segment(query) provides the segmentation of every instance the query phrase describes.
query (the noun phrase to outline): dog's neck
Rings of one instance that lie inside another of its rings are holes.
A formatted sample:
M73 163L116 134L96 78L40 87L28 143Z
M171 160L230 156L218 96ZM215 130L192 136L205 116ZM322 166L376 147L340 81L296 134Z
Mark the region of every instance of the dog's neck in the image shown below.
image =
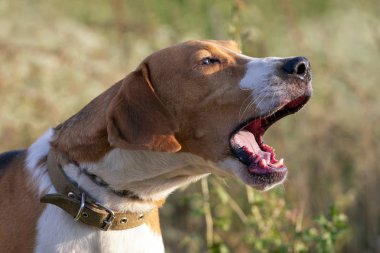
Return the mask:
M167 196L177 188L195 181L204 176L205 166L208 166L207 162L200 158L188 153L170 154L158 152L142 151L130 151L118 149L113 149L97 162L73 164L69 163L63 167L66 174L81 187L86 191L91 193L93 198L113 209L121 211L142 212L146 212L162 205ZM124 196L121 194L116 194L119 192L129 192ZM94 176L97 177L94 181Z
M61 245L63 241L67 242L61 252L69 251L76 247L88 247L90 252L99 252L99 248L93 248L100 243L103 251L108 252L119 252L112 247L120 245L128 252L163 252L163 248L159 225L159 219L157 209L171 192L179 187L195 181L206 175L205 172L213 172L214 164L198 156L184 152L172 153L145 151L135 151L113 148L108 144L105 117L105 109L110 97L114 96L115 89L109 89L102 99L95 99L80 112L56 128L50 130L38 140L28 149L27 168L32 176L31 181L37 185L40 197L45 194L56 192L47 172L47 166L44 161L50 149L53 148L67 158L67 163L63 164L63 169L67 176L100 203L117 212L134 212L143 213L152 211L157 213L154 220L135 228L119 231L110 231L104 232L79 223L75 222L71 216L53 205L47 205L38 223L39 230L37 238L38 252L54 252L50 245ZM126 191L134 193L139 199L124 197L114 193L114 191ZM102 187L89 177L88 173L101 178L108 186ZM132 247L144 247L143 251ZM125 246L126 241L135 242Z
M38 222L39 231L37 237L37 252L54 252L52 245L59 245L65 242L62 252L66 252L79 247L88 247L88 252L99 252L99 247L106 252L119 252L113 247L122 247L119 251L136 252L163 252L163 246L160 231L157 207L161 205L168 194L180 186L196 180L203 176L202 169L209 164L199 157L186 153L179 153L174 156L165 153L142 151L130 151L118 149L113 149L97 162L77 163L63 163L63 169L67 176L95 199L104 205L116 211L145 212L152 211L156 213L155 219L135 228L119 231L109 231L105 232L74 221L72 217L60 209L52 205L47 205ZM51 129L41 137L28 149L27 160L27 169L31 174L31 180L38 188L39 196L56 192L49 177L45 160L47 155L51 149L50 143L54 137L55 131ZM138 200L123 197L116 194L112 190L128 190L135 193L139 196ZM111 189L100 186L95 182L83 171L90 173L99 177L107 183ZM135 243L125 244L126 240ZM143 249L133 247L143 247Z
M206 175L203 172L208 171L212 172L214 164L189 153L179 153L173 154L161 152L141 151L134 151L118 149L112 149L96 162L70 162L70 159L62 165L65 172L69 178L87 192L91 193L92 197L108 207L118 211L143 212L147 212L162 204L164 199L173 191L179 187L195 181ZM54 130L50 130L29 148L28 165L33 175L38 175L46 172L46 168L37 168L43 157L46 156L50 149L50 143L54 141L55 135ZM51 193L54 189L51 185L49 177L39 187L40 196L47 193ZM94 181L88 174L101 178L107 185L107 187L101 186ZM115 191L128 191L137 197L132 198L115 194ZM33 154L32 152L39 149L40 153ZM88 151L91 152L91 146Z

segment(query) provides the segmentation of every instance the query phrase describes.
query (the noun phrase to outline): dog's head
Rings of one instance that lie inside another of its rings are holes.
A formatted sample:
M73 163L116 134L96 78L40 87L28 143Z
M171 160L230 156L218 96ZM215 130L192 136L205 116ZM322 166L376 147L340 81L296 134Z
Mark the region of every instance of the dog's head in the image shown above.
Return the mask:
M259 189L265 190L283 181L287 174L287 169L282 159L276 159L273 148L263 143L263 135L272 124L283 117L299 110L309 99L312 93L310 65L308 60L302 57L282 58L252 58L241 54L235 42L226 41L189 41L157 52L146 58L137 69L125 78L117 94L112 100L107 110L107 125L108 139L112 147L136 150L148 150L154 152L170 152L174 156L184 152L193 154L213 163L220 174L229 174L235 176L245 183Z

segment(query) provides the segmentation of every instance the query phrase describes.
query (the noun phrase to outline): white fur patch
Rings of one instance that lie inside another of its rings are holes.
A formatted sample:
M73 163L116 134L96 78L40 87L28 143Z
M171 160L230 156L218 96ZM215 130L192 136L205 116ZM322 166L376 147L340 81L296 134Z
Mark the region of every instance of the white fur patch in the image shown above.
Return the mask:
M38 233L36 253L92 253L96 252L123 253L160 253L164 252L164 247L161 235L154 233L148 226L144 224L138 227L130 229L118 231L101 231L83 224L79 222L75 222L69 215L57 207L49 204L38 221Z
M48 175L47 170L45 163L39 166L38 164L40 160L47 156L50 149L50 142L52 137L54 133L53 129L50 129L44 133L40 138L29 147L27 151L26 164L26 170L30 173L31 177L31 182L37 184L38 188L38 194L41 195L45 192L49 191L52 186L50 178Z
M277 65L281 58L273 57L266 58L251 58L251 61L247 65L247 69L246 73L239 83L240 88L244 90L252 90L252 102L261 114L265 114L269 112L274 106L278 101L274 98L276 98L276 87L271 84L276 83L278 78L275 74Z
M280 58L272 57L266 58L253 58L247 65L247 71L245 75L240 82L239 86L240 84L241 89L245 89L252 90L259 89L267 83L269 76L274 73L275 69L277 63Z

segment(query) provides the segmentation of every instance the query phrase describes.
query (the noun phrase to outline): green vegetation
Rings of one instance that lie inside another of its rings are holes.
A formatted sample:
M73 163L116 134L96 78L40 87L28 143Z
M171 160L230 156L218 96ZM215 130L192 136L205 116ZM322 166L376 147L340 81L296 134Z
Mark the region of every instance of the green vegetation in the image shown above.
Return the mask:
M311 252L333 252L337 241L346 235L348 226L347 217L333 205L326 214L317 216L313 226L304 226L304 208L292 208L284 202L284 191L272 191L264 194L255 192L247 187L245 197L237 200L242 203L237 203L235 199L217 178L209 178L210 187L204 179L202 185L203 195L197 194L186 199L187 202L193 202L190 206L194 215L202 215L206 216L207 243L212 252L218 253L231 252L257 252L270 253L274 252L283 253L294 252L298 253ZM188 236L181 242L189 248L189 252L198 252L201 251L193 246L192 236Z
M137 66L144 57L154 51L188 39L199 38L222 39L236 39L241 43L244 53L255 57L305 55L311 60L313 72L314 96L309 104L298 114L285 118L271 128L265 136L266 142L277 148L277 157L285 157L289 170L288 182L271 192L261 193L248 189L233 180L222 181L214 177L178 191L170 197L161 212L164 238L168 252L251 252L380 252L380 184L380 166L377 160L380 153L379 61L380 57L380 6L377 0L354 1L332 0L223 0L219 1L187 0L138 1L124 0L63 1L51 0L1 0L0 5L0 127L0 151L28 146L49 127L57 124L77 111L93 98Z

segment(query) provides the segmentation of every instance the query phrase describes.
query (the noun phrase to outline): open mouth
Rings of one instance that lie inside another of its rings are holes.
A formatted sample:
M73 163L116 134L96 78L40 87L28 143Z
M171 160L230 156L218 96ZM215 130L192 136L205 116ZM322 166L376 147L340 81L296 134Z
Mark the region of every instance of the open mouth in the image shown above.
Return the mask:
M260 189L267 189L268 187L281 182L286 178L287 172L287 168L282 158L280 159L276 158L275 149L263 142L263 135L269 127L282 118L299 110L306 104L310 97L311 96L302 96L286 104L272 114L252 119L236 129L230 137L230 147L232 152L241 162L247 166L247 170L252 180L253 186Z

